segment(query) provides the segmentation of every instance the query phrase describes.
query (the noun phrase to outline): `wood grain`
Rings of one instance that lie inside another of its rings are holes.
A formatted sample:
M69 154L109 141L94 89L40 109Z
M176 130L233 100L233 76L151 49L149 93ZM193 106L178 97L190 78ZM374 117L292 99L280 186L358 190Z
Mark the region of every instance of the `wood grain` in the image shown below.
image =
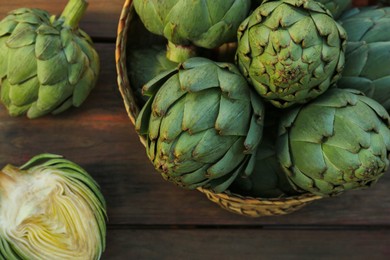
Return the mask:
M98 84L86 102L79 108L75 108L56 116L49 116L33 120L29 120L23 117L13 118L8 116L3 106L0 106L0 141L0 168L9 163L19 166L35 154L46 152L59 153L87 169L100 184L108 203L110 225L122 224L127 225L251 225L341 225L345 224L362 225L390 225L390 199L388 192L390 181L390 173L383 177L377 185L368 190L349 192L339 197L326 199L316 202L295 213L286 216L252 219L233 214L208 201L204 195L196 191L183 190L163 180L147 159L144 148L140 143L132 125L127 117L116 83L114 56L114 46L110 44L97 44L96 46L103 62Z
M390 197L390 171L372 189L348 192L338 197L320 200L290 215L252 219L236 215L221 209L199 192L183 190L163 180L149 162L136 133L128 118L117 86L114 56L116 27L124 0L91 0L88 10L80 26L95 39L102 62L100 78L96 87L87 100L80 108L73 108L57 116L48 116L33 120L9 117L4 107L0 105L0 169L8 163L20 165L34 155L45 152L61 154L85 168L99 183L107 201L109 222L106 252L102 259L198 259L202 258L223 259L390 259ZM10 1L0 0L0 20L8 11L22 7L32 7L45 9L54 14L59 14L67 0L32 0ZM355 0L356 4L362 5L369 0Z
M107 251L104 255L105 259L142 259L261 259L291 259L310 260L314 259L363 260L369 259L386 260L390 258L390 230L370 230L366 231L362 230L264 230L260 229L242 230L231 230L203 229L201 230L157 230L111 230L108 237Z
M115 39L117 31L117 27L124 0L90 0L88 8L85 15L80 23L80 27L88 33L92 38L107 38L112 40ZM45 10L54 15L60 15L67 2L67 0L25 0L11 1L1 0L0 3L0 20L10 11L15 9L24 7L31 8L37 8Z

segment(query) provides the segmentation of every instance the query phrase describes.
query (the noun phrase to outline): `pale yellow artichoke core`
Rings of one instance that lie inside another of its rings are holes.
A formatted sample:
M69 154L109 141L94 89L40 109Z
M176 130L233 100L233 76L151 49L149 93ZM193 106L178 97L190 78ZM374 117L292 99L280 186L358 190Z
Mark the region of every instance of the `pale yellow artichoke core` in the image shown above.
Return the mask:
M15 167L9 165L0 172L0 235L11 243L29 259L98 259L103 251L98 221L94 215L94 209L99 208L99 204L90 190L86 190L84 185L56 169L37 169L33 172L22 171Z

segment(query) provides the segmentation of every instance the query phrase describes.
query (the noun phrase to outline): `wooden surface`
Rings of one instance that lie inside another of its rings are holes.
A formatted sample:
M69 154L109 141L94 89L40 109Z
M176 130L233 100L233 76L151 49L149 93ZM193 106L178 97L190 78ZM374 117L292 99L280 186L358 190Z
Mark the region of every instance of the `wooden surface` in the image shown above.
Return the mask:
M102 259L197 259L201 258L222 259L390 259L390 173L384 176L379 183L369 190L349 192L339 197L318 201L291 215L252 219L233 214L223 210L206 199L204 195L196 191L186 191L164 181L150 164L126 113L117 85L114 56L116 28L123 2L119 0L91 0L88 11L81 25L93 38L102 61L101 75L96 87L82 108L72 109L56 117L50 116L33 120L9 117L4 107L0 105L0 168L9 163L19 166L34 155L45 152L61 154L85 168L98 182L107 201L109 221L108 226L107 247ZM66 0L34 0L12 1L0 0L0 19L11 9L22 7L38 7L59 14Z

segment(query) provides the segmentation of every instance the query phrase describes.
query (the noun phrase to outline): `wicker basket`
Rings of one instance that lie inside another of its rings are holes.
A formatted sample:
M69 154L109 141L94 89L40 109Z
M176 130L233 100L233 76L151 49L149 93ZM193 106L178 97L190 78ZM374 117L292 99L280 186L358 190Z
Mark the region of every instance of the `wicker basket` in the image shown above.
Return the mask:
M199 188L198 190L206 195L209 199L227 210L241 215L253 217L267 216L287 214L295 211L315 200L319 199L322 197L309 194L284 198L278 198L268 199L245 197L228 192L217 194L209 190ZM132 24L138 18L132 5L132 0L126 0L124 5L122 11L118 26L116 52L116 65L118 77L118 86L123 99L126 110L133 125L140 110L133 91L130 86L128 75L128 69L126 59L129 48L128 39L140 38L138 30L136 37L131 38ZM145 140L141 137L141 141L145 146Z

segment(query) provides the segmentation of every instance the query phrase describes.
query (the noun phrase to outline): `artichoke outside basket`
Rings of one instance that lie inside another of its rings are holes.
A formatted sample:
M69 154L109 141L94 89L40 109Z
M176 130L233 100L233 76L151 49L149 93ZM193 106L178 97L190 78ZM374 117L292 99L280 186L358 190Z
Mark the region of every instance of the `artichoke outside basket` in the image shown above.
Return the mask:
M165 40L159 36L155 36L148 32L142 24L134 9L132 0L126 0L124 4L118 26L116 53L116 62L118 78L118 86L124 102L125 107L131 122L135 125L138 114L139 115L142 105L136 95L137 94L129 78L128 73L131 69L131 63L127 58L129 54L132 50L157 43L164 44ZM217 193L207 188L198 187L197 190L205 194L209 200L213 201L226 210L242 215L252 217L269 216L287 214L295 211L312 202L321 198L321 196L305 193L298 195L285 197L271 198L257 198L244 196L228 191ZM140 141L146 146L146 141L144 137L140 136ZM133 38L132 35L138 35Z

